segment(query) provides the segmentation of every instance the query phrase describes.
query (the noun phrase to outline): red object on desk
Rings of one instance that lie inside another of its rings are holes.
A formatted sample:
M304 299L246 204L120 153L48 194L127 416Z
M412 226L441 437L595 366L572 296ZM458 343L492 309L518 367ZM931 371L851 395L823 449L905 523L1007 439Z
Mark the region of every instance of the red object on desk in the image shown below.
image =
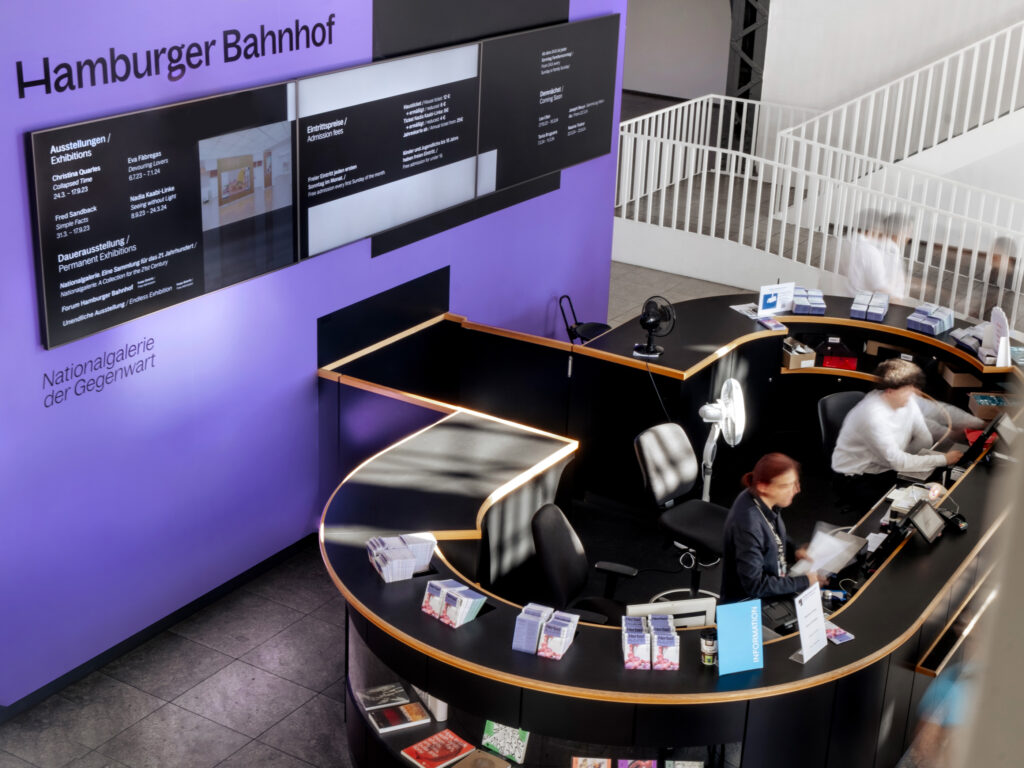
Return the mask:
M983 430L977 429L969 429L965 428L964 433L969 445L972 445L980 436L983 432ZM993 444L996 440L998 436L994 433L989 436L986 442L986 446Z

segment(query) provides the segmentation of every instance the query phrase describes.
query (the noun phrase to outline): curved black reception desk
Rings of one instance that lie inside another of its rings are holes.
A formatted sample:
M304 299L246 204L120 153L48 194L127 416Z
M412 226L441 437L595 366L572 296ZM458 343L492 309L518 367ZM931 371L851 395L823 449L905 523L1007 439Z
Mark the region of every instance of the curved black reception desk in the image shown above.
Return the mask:
M630 322L581 347L480 326L450 315L438 318L320 371L325 446L361 409L378 413L392 403L413 427L390 427L386 446L347 475L326 504L320 534L325 563L349 605L350 649L370 652L392 672L453 707L450 727L477 742L484 718L519 727L556 743L585 742L614 757L637 749L742 742L743 766L894 766L911 734L914 707L952 645L950 632L978 609L994 586L989 578L996 536L1006 512L995 500L997 467L977 464L949 491L971 523L963 535L945 535L932 547L913 534L903 541L846 605L831 615L856 640L827 647L803 666L788 658L800 647L797 635L766 641L762 670L722 676L699 663L698 631L681 630L680 669L671 673L623 669L619 629L581 623L575 643L560 662L514 652L510 644L519 607L493 590L532 554L528 516L554 493L560 476L571 493L638 498L641 491L630 444L635 433L665 418L658 399L691 435L705 433L695 413L727 377L739 378L747 392L749 447L721 450L714 480L727 495L735 494L734 478L758 453L801 440L817 451L816 397L838 389L866 386L878 354L909 354L924 365L936 395L955 402L966 393L945 384L941 368L974 375L986 391L1011 387L1019 377L1014 369L988 368L948 343L905 330L906 308L892 306L885 324L848 320L849 299L830 297L828 317L784 316L787 332L770 332L728 307L753 300L749 294L679 303L677 329L659 341L667 351L656 365L637 360L629 354L643 332ZM386 585L366 561L365 542L373 534L432 530L439 540L431 573ZM433 578L458 578L488 594L487 606L475 621L453 630L418 611L426 581ZM781 368L781 338L794 334L811 342L837 334L862 358L857 371L814 368L786 371ZM402 764L398 749L427 735L419 727L379 738L351 706L348 720L354 755L362 765ZM859 523L862 531L875 529L880 507Z

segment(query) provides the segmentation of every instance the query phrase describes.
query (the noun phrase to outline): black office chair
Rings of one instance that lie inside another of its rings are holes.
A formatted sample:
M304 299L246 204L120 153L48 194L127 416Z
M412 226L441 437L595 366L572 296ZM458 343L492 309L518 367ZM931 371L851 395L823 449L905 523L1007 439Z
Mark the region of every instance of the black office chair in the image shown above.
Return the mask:
M844 391L826 395L818 400L818 412L824 458L831 480L833 502L842 513L847 514L857 512L861 506L853 500L854 495L850 480L834 472L831 468L832 455L843 423L847 414L864 398L864 393L859 391Z
M612 328L609 324L594 322L580 322L577 318L570 296L566 294L559 297L559 306L568 337L571 343L579 341L586 343ZM566 304L568 304L569 312L572 318L572 323L570 323L566 311Z
M698 481L700 464L682 427L673 421L648 428L634 439L634 446L644 479L656 505L664 510L659 519L659 525L671 536L675 546L684 551L679 562L691 570L690 594L695 598L702 591L700 587L702 570L719 563L723 550L724 526L728 510L718 505L698 499L687 500L677 505L676 500L688 493ZM675 590L669 590L654 596L653 601ZM707 594L717 597L715 593L703 590Z
M831 467L831 459L842 424L850 410L862 400L864 393L859 391L846 391L829 394L818 400L818 412L822 443L826 462Z
M595 569L607 575L603 596L580 596L588 580L590 568L582 543L559 507L551 502L542 506L533 516L531 523L534 545L556 607L578 613L584 621L595 623L619 623L625 611L625 606L611 597L620 576L635 577L638 569L620 564L602 561L594 564Z

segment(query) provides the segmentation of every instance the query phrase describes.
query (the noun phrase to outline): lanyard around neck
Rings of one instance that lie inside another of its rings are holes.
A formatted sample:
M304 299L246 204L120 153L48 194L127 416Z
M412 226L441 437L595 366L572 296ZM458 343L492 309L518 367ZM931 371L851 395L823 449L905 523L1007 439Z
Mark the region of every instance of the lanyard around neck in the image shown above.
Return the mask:
M786 566L786 554L785 546L775 526L771 521L765 511L764 503L756 493L751 492L751 496L754 501L755 505L768 526L775 540L777 546L778 562L778 576L785 577L787 569Z

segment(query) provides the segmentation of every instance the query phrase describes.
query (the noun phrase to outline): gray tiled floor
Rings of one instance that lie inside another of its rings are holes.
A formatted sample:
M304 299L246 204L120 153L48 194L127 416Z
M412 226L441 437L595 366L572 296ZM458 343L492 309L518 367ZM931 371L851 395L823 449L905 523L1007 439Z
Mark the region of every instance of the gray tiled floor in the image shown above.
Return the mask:
M349 766L343 716L345 636L343 623L344 603L325 571L314 541L303 550L271 570L90 675L64 689L0 727L0 768L200 768L216 766L282 768L314 765L329 768Z
M344 725L344 602L323 567L317 547L312 542L302 552L12 720L0 726L0 768L295 768L312 765L322 768L346 768L350 765ZM616 325L637 315L643 300L656 292L673 301L732 292L733 288L618 263L612 263L608 321Z

